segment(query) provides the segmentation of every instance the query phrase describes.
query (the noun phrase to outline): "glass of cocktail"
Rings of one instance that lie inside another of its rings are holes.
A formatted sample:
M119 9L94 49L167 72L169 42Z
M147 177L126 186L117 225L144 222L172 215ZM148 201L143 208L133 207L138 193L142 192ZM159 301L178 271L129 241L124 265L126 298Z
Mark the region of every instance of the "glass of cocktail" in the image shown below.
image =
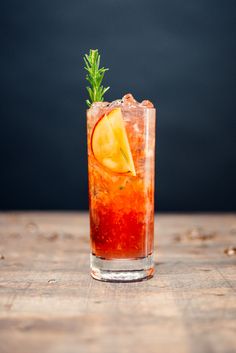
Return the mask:
M155 124L156 114L152 103L146 100L141 103L137 102L131 94L126 94L121 100L117 100L111 103L100 101L93 102L87 112L88 171L89 185L90 228L91 248L91 274L93 278L105 281L136 281L151 278L154 272L153 258L154 224L154 172L155 150Z

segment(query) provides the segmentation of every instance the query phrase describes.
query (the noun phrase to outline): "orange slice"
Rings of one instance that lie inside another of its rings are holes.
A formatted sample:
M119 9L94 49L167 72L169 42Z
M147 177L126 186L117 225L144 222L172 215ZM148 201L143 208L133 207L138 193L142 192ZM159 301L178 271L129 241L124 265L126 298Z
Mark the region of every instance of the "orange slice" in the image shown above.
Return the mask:
M117 173L130 173L134 176L136 176L135 168L126 131L123 119L121 109L117 107L108 114L103 116L97 123L94 128L92 135L92 140L91 144L93 153L98 162L110 170Z

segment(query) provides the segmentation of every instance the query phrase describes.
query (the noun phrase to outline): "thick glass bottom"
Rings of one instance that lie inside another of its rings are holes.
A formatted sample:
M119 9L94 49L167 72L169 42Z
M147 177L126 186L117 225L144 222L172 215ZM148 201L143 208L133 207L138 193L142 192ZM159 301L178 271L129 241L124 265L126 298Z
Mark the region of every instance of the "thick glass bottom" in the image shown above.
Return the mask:
M107 260L96 256L91 254L90 260L91 270L91 275L94 279L102 281L115 282L129 282L146 280L153 277L154 271L153 256L151 255L143 258L127 259L111 259Z

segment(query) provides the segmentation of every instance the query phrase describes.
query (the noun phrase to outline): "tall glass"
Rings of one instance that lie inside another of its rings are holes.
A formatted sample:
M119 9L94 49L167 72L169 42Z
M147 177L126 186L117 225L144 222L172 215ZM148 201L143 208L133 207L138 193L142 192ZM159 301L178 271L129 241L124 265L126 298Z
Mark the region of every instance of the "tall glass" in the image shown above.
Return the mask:
M88 169L89 183L90 233L91 243L91 274L93 278L105 281L138 281L152 277L154 272L153 257L154 225L154 173L155 151L155 128L156 112L152 105L135 103L127 99L123 101L117 101L110 104L98 102L93 104L87 112ZM136 175L128 173L117 173L105 167L95 157L92 146L93 132L99 120L118 106L121 110L135 169Z

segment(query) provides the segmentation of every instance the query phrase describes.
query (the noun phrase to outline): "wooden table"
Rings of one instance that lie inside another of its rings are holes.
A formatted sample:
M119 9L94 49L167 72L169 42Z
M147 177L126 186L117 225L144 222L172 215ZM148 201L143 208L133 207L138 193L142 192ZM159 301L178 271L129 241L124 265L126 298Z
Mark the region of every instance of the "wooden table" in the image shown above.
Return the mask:
M236 299L235 295L236 283L236 254L228 248L236 246L236 216L232 214L220 215L158 215L156 222L156 244L155 248L156 274L152 280L136 283L117 284L94 281L89 275L89 236L88 215L81 213L1 213L0 218L0 353L101 353L155 353L190 352L209 353L213 352L226 353L236 351Z

